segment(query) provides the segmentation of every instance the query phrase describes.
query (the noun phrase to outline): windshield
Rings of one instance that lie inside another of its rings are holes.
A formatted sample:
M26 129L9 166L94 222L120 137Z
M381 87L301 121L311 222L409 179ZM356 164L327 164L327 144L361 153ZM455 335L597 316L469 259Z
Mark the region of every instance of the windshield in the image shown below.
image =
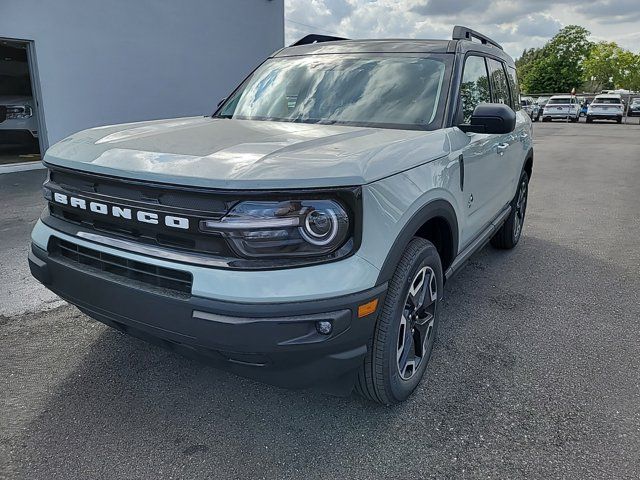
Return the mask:
M617 98L595 98L593 102L593 104L620 104L621 100Z
M568 97L564 97L566 98L554 98L550 99L547 103L548 105L561 104L569 104L571 103L571 99Z
M450 64L450 55L431 55L427 57L336 55L331 54L269 59L253 73L216 113L217 117L239 119L351 125L393 128L428 129L441 128Z

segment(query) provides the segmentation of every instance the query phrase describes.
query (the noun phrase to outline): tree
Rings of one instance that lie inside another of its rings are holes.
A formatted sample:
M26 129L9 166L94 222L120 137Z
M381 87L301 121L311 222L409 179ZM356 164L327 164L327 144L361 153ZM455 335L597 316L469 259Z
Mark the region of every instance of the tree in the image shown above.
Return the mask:
M569 92L574 88L578 89L583 83L584 73L582 65L584 60L588 56L593 45L588 39L590 32L581 26L571 25L564 28L540 49L528 51L526 61L523 65L525 70L521 74L521 82L524 90L528 93L534 93Z
M515 62L517 70L518 83L521 85L526 85L529 83L528 74L531 71L533 64L539 61L542 49L538 48L532 48L530 49L525 49L522 54Z
M584 71L586 83L591 91L598 91L602 89L624 88L634 90L640 88L640 55L636 55L631 52L620 47L614 42L599 42L593 46L589 55L584 62Z
M621 59L620 82L621 87L634 91L640 91L640 53L634 55L632 52L625 50Z

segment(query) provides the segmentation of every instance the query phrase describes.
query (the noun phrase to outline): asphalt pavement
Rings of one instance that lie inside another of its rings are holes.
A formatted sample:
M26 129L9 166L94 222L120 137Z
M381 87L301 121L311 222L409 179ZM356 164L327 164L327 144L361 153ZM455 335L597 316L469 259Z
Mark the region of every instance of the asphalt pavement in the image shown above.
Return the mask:
M29 232L42 207L40 188L43 170L0 176L0 479L330 479L441 478L464 479L640 479L640 143L639 125L540 123L535 125L535 157L525 229L519 247L509 253L485 248L447 285L439 336L424 382L406 403L393 407L375 406L355 396L344 398L278 389L232 375L113 331L53 297L29 276L26 261Z

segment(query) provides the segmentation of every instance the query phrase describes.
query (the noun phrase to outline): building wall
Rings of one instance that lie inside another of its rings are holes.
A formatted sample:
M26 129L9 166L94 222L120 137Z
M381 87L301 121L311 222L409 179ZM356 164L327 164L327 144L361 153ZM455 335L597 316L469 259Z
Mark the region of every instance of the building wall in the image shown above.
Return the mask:
M220 99L225 95L269 54L284 46L284 0L0 0L0 37L34 41L43 112L49 146L76 131L94 126L151 119L210 114Z

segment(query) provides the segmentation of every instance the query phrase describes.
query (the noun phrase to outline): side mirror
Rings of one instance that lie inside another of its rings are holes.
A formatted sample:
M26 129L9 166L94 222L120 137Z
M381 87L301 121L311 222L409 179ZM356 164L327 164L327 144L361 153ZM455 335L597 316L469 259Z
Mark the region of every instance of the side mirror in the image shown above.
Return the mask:
M492 134L506 134L511 132L515 129L516 121L516 114L510 107L504 104L496 103L488 103L484 104L479 104L475 109L471 118L470 124L462 124L457 126L464 132Z

